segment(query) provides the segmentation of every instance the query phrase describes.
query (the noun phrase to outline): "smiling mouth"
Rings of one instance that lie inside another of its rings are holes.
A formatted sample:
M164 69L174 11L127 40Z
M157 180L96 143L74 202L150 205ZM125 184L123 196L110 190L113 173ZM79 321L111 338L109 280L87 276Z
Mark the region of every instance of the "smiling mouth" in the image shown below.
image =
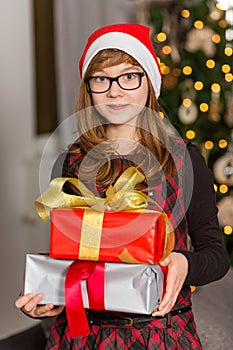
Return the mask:
M109 106L107 107L113 110L120 110L124 109L127 105L128 104L110 104L106 105Z

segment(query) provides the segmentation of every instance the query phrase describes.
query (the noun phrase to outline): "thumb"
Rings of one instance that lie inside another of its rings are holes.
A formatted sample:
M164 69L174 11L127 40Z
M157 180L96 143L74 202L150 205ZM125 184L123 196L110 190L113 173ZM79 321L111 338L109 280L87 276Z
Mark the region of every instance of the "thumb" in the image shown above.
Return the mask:
M166 258L162 260L159 264L162 266L168 266L169 265L171 261L170 257L166 257Z

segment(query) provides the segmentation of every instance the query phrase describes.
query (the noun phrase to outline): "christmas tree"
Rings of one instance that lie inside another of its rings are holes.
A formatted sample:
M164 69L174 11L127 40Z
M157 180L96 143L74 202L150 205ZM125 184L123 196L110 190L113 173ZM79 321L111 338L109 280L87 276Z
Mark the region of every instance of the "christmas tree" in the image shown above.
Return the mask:
M233 76L232 72L233 58L233 0L197 0L183 1L166 0L160 1L156 0L148 2L143 2L144 16L143 22L151 26L153 36L154 46L159 58L163 77L163 86L161 97L166 107L165 111L168 117L183 138L190 140L198 145L208 165L213 171L220 224L222 229L224 240L233 266Z

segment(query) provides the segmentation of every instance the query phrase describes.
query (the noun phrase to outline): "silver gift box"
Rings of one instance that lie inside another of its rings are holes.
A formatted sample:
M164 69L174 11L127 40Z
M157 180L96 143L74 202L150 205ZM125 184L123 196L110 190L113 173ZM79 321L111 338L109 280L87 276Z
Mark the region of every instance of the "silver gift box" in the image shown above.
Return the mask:
M147 314L149 314L156 309L162 297L164 280L164 275L159 265L136 264L114 263L105 263L104 278L104 298L105 310ZM40 304L52 303L55 305L65 305L64 290L66 271L73 261L69 260L55 259L51 258L46 255L34 254L26 254L25 276L24 293L42 293L44 296ZM86 281L82 281L82 294L84 307L89 309L88 296L86 286Z

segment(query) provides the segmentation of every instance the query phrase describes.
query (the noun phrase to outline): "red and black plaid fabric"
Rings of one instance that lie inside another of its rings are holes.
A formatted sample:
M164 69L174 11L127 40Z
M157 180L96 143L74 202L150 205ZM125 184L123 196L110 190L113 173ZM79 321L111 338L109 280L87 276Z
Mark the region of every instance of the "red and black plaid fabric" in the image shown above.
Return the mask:
M167 319L163 319L150 322L149 324L139 329L132 326L119 327L113 326L99 326L95 325L91 326L91 334L88 336L71 339L70 332L67 323L65 313L61 314L58 318L52 329L51 334L46 347L46 350L70 350L91 350L95 349L102 350L129 350L143 350L147 349L162 350L198 350L202 349L196 330L195 324L193 320L193 315L192 310L188 312L177 316L172 317L169 323Z
M139 329L134 326L117 327L111 325L107 326L91 325L91 335L73 339L71 338L65 312L59 315L52 328L51 332L47 345L46 350L70 350L86 350L90 349L107 350L124 350L128 349L137 350L145 349L188 350L197 350L202 348L199 338L196 331L196 327L192 311L171 317L169 325L167 319L156 320ZM174 229L176 239L175 250L187 250L187 232L188 228L183 199L183 188L180 182L180 176L173 174L162 184L155 186L149 190L149 194L170 217L173 224L178 221L178 226ZM190 297L191 294L189 286L184 285L179 295L174 309L182 308L191 304ZM177 169L182 169L184 164L184 158L179 153L176 160ZM119 162L119 169L123 172L130 163ZM71 160L70 164L74 163Z

